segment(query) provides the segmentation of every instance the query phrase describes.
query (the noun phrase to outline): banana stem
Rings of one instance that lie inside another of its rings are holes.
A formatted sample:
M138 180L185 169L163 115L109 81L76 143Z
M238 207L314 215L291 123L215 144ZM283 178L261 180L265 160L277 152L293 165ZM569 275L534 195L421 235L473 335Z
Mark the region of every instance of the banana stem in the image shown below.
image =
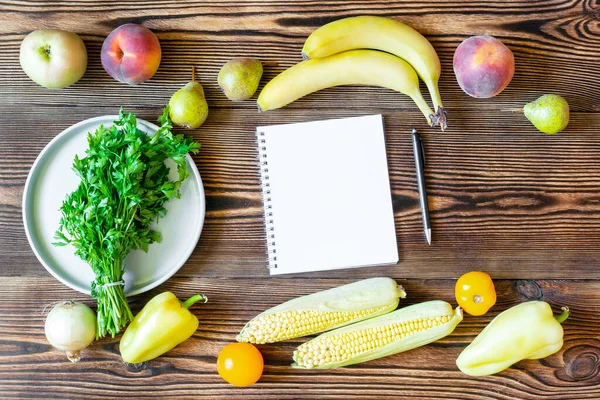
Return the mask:
M427 83L426 84L428 90L430 94L433 104L433 109L438 113L440 113L440 109L443 109L443 105L439 91L437 84L438 85L437 79L435 82L431 81Z
M434 117L433 119L436 126L440 126L441 130L444 131L447 129L447 113L443 107L438 107L437 112Z
M411 96L411 97L422 113L426 118L429 125L429 126L433 126L434 124L434 113L426 102L422 96L414 95L416 96Z
M443 107L441 98L438 87L438 83L436 79L436 81L430 81L426 83L429 92L433 103L433 109L437 111L431 115L431 120L434 126L439 126L443 132L447 127L447 113Z

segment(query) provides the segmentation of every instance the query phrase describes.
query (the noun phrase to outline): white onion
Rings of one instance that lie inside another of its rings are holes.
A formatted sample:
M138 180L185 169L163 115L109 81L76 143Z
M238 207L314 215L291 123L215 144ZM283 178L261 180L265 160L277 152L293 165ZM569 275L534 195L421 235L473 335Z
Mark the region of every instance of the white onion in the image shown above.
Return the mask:
M96 315L87 305L77 302L66 301L58 304L50 311L47 317L45 325L45 333L48 340L51 345L60 350L65 351L69 360L73 362L79 361L80 357L80 352L91 344L95 337L96 333Z

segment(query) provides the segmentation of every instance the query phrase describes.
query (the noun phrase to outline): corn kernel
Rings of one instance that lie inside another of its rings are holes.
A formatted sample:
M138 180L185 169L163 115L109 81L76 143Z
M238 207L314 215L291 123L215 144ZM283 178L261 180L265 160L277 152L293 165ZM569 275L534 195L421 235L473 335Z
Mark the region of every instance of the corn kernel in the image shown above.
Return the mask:
M320 366L332 362L342 361L358 357L363 353L376 349L439 325L449 321L453 316L439 316L434 318L426 318L374 327L348 332L313 340L299 346L298 351L294 353L294 358L299 366L312 367L311 360L315 360L315 366Z

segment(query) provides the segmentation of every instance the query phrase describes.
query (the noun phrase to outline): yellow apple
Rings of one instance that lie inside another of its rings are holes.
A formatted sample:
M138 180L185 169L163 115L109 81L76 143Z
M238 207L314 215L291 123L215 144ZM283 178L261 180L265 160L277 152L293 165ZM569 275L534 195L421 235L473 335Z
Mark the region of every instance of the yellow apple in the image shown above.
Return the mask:
M79 36L75 33L52 29L42 29L31 32L21 43L20 54L20 61L23 71L36 83L47 88L65 88L77 82L84 74L87 67L87 51L85 45Z

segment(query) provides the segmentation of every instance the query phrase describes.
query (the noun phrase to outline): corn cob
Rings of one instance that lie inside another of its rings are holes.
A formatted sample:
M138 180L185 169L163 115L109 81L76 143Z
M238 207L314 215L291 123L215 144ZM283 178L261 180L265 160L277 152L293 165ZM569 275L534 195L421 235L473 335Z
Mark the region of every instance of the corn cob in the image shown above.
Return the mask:
M247 323L237 337L237 341L260 344L277 342L325 331L377 316L385 314L397 308L400 298L404 298L406 294L401 286L389 278L382 277L368 279L294 299L272 308L260 314Z
M294 351L293 358L295 362L292 366L296 368L305 368L328 369L350 365L375 359L405 351L430 343L450 334L462 319L462 311L458 306L455 311L448 303L441 301L429 301L400 309L388 314L344 327L323 334L301 345Z

